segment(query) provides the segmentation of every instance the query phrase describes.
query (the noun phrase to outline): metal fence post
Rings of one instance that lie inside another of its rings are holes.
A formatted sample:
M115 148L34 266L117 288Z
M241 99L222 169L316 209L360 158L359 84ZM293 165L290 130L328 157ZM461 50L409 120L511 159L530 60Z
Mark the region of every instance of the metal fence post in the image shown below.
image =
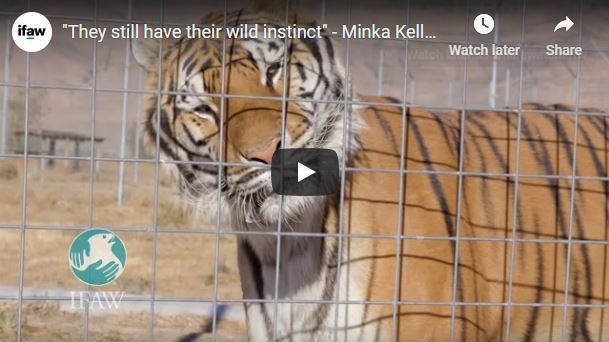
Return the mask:
M130 40L126 40L125 47L123 87L124 91L123 96L121 127L120 159L118 179L117 200L117 205L122 207L124 194L124 172L125 164L124 160L126 156L127 119L128 107L128 99L129 93L127 92L129 85L130 53L131 55L130 46ZM131 19L131 13L132 9L131 1L129 1L128 10L128 19Z
M138 96L136 103L135 116L135 130L134 153L134 158L139 161L133 164L133 183L138 185L139 181L139 169L140 147L140 119L141 103L142 101L141 96ZM142 72L141 68L137 68L137 89L141 91L142 85Z
M321 0L321 7L320 20L323 25L325 23L326 15L326 2L325 0Z
M0 154L6 154L7 150L7 139L9 119L9 110L8 106L9 86L5 85L3 88L2 117L0 136ZM4 78L3 79L5 83L9 83L10 73L11 38L11 20L7 20L7 24L5 42Z
M450 107L453 105L453 99L452 101L453 93L453 82L451 81L450 80L448 84L447 99L447 106Z
M415 80L413 79L411 79L410 84L410 88L411 92L410 93L410 98L409 102L412 103L416 102L415 101L415 95L416 97L415 89L416 91L415 84Z
M510 68L506 69L505 82L505 101L504 105L507 107L509 105L510 91Z
M382 95L383 81L383 74L384 54L384 50L382 47L379 52L378 76L377 79L377 96L381 96Z
M489 106L492 108L496 108L497 86L497 72L498 56L493 53L492 62L492 70L491 79L489 87ZM493 42L495 45L498 44L499 36L499 14L495 12L495 26Z

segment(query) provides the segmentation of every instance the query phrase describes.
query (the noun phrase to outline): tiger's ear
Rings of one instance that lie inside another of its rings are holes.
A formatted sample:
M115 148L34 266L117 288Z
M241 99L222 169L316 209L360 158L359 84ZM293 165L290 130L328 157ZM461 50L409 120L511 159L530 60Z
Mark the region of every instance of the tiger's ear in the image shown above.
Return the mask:
M159 51L160 39L142 38L132 38L131 41L131 50L134 57L138 64L148 71L154 71L158 69Z

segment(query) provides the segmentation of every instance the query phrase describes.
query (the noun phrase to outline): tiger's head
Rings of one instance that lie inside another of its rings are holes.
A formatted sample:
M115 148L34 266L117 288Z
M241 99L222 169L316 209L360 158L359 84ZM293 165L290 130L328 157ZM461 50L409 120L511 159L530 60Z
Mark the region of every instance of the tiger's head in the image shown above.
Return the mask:
M357 135L359 120L354 114L345 110L345 75L334 45L329 37L318 39L189 39L171 40L135 39L132 43L132 51L136 60L148 71L149 86L154 89L160 88L160 93L148 97L144 127L149 147L157 147L157 133L160 156L178 177L180 188L190 203L208 218L213 219L216 214L225 215L233 225L252 227L270 227L277 222L281 197L273 193L270 178L270 164L273 153L281 146L288 148L330 148L347 161L358 150ZM242 24L284 27L284 22L269 15L244 11L227 14L226 27L237 27ZM314 197L283 197L283 219L296 221L307 209L324 199ZM211 14L204 21L205 25L223 27L224 14ZM343 126L345 127L347 145L343 145ZM221 213L217 212L219 199ZM218 168L222 160L222 171Z

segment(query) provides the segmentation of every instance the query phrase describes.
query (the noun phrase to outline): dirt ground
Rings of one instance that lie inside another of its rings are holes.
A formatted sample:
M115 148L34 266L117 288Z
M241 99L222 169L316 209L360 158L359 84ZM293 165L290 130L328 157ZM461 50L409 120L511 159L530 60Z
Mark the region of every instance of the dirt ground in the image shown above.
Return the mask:
M24 321L22 329L22 341L82 341L84 337L84 317L82 313L77 313L61 310L57 304L43 301L24 304ZM150 321L147 312L140 313L91 316L89 320L88 339L92 341L147 341ZM154 322L154 339L160 341L175 341L178 337L182 337L199 331L208 324L207 320L199 316L187 315L156 315ZM0 304L0 341L11 341L16 339L16 321L17 309L16 305ZM217 325L217 339L223 341L245 341L242 323L224 320ZM211 334L199 334L197 341L212 341Z
M119 163L101 163L96 167L91 216L92 226L113 229L126 244L128 256L126 271L114 282L95 291L123 291L129 296L151 296L153 273L156 278L154 291L156 296L165 300L162 304L175 304L173 309L167 310L160 304L155 307L154 332L156 340L169 341L203 329L210 314L210 304L196 302L213 300L216 235L193 232L210 227L199 226L178 204L177 195L166 178L162 176L159 189L158 227L167 231L157 233L156 256L156 267L152 264L153 256L154 189L155 169L152 163L138 165L138 184L136 184L134 165L125 164L124 202L119 206L117 202L117 179ZM83 309L72 309L55 300L44 300L45 296L55 293L63 294L87 289L70 272L67 253L71 241L87 224L89 217L89 185L90 169L88 163L82 162L79 170L73 171L73 161L57 161L54 167L49 167L44 160L30 160L28 166L25 245L24 252L24 296L41 296L41 300L24 300L22 333L25 341L71 341L82 340L84 317ZM23 159L0 159L0 294L2 298L17 298L19 279L19 260L21 241L20 229L22 213L23 173ZM101 312L92 310L89 322L89 334L93 341L138 341L148 339L149 309L144 307L114 312ZM240 299L241 295L233 237L221 236L219 240L218 279L218 299ZM17 305L14 300L0 301L0 340L14 340L16 332ZM218 326L218 340L244 340L245 331L243 319L234 315L221 320ZM202 334L200 340L212 339L210 334ZM237 303L231 312L242 310ZM182 314L175 306L186 308Z

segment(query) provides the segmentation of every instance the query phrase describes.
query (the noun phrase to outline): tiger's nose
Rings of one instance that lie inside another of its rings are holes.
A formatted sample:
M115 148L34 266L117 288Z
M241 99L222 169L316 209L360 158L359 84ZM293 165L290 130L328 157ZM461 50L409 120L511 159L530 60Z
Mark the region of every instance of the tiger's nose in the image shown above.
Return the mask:
M272 157L275 151L279 148L282 140L278 137L272 140L269 144L251 152L249 152L244 156L250 161L257 161L265 163L270 165L272 161Z

